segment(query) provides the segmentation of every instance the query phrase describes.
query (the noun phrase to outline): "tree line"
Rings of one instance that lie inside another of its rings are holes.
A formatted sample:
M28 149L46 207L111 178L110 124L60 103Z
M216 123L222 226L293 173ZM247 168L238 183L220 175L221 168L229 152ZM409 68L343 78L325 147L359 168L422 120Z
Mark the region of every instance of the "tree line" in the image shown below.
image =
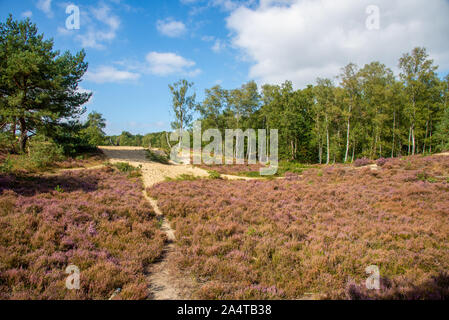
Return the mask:
M193 116L202 121L202 130L217 128L224 134L225 129L279 129L279 154L282 159L295 161L327 163L336 162L349 162L362 157L374 158L431 153L449 148L449 74L442 78L437 75L438 68L430 58L425 48L418 47L402 55L398 62L399 72L397 76L381 62L372 62L360 68L352 63L346 65L334 79L317 79L315 84L295 90L291 82L287 81L280 85L265 84L260 88L253 80L236 89L225 89L218 85L206 89L203 101L196 103L196 94L190 94L193 83L181 80L169 86L174 117L171 128L191 131ZM17 21L10 16L5 23L0 23L0 146L25 153L28 140L36 136L43 136L62 146L68 155L103 144L149 146L166 149L170 148L167 131L137 136L125 131L119 136L106 137L104 131L106 124L101 114L92 112L84 123L78 117L86 111L84 106L92 94L79 91L79 85L88 67L83 50L73 55L69 52L62 53L53 49L53 39L46 40L29 19Z
M441 80L437 73L437 67L430 58L425 48L418 47L400 57L398 64L400 71L399 75L395 75L392 70L379 62L372 62L360 68L352 62L343 67L338 75L333 79L318 78L315 84L302 89L294 90L292 82L287 81L280 85L265 84L259 89L255 82L251 81L236 89L227 90L218 85L205 90L205 99L199 103L193 103L195 96L188 96L187 91L193 84L183 80L169 87L173 97L173 109L176 120L171 124L174 129L190 128L193 113L197 112L202 123L202 129L217 128L223 133L228 129L279 129L279 155L284 159L297 161L326 163L337 162L350 162L362 157L372 158L393 157L404 155L426 154L449 148L449 110L448 106L449 74Z

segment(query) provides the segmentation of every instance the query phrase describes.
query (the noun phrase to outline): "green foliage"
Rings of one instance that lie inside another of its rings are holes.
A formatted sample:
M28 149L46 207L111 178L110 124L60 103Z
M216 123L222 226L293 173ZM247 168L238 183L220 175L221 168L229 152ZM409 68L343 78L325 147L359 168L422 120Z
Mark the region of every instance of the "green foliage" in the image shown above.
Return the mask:
M168 181L193 181L201 179L201 177L194 176L193 174L182 174L174 178L166 177L165 180Z
M0 173L5 173L7 174L12 172L13 166L12 160L11 160L9 156L5 158L4 162L0 164Z
M146 150L146 155L147 159L151 161L160 163L165 164L169 164L169 160L166 156L151 150Z
M36 139L31 141L29 145L29 158L31 162L36 168L41 169L46 167L57 161L60 161L64 159L64 155L63 148L51 141L41 141Z
M64 189L59 185L57 185L54 190L58 193L64 193Z
M306 169L313 167L313 166L301 163L295 162L285 161L281 161L279 164L277 175L282 176L287 172L294 173L299 175L300 174Z
M83 133L84 125L78 121L70 121L50 130L43 130L45 136L51 137L53 141L62 147L65 155L75 157L80 153L91 152L95 151L96 149L95 145L90 144L87 138Z
M188 90L194 85L186 80L181 80L169 86L170 92L172 96L172 109L175 116L175 121L171 124L173 129L183 129L189 126L192 120L192 113L196 106L195 104L196 94L189 96L187 94Z
M242 176L243 176L251 178L260 178L261 176L259 171L247 171L243 172L240 172L235 175Z
M438 150L442 151L446 151L449 150L449 108L446 108L444 115L441 121L437 127L437 131L435 135L435 137L438 142Z
M53 40L44 40L43 34L38 34L37 26L28 19L21 21L15 21L10 14L5 24L0 22L0 118L4 119L13 132L11 136L15 136L16 126L20 132L19 141L19 148L24 152L30 134L40 130L51 131L60 126L65 120L76 117L84 112L83 105L91 98L91 93L82 93L77 90L80 81L87 70L84 50L74 55L68 52L62 53L53 50Z
M208 171L209 174L209 178L212 179L222 179L221 174L218 172L214 170L212 170Z
M16 141L15 140L11 135L10 133L4 132L0 132L0 149L4 150L13 149L13 146Z
M387 158L405 154L430 153L439 150L449 149L449 110L448 100L449 92L449 75L443 81L438 78L436 68L424 48L416 48L400 59L401 74L399 80L384 64L375 61L360 68L352 62L344 67L338 77L340 86L335 86L330 79L318 79L316 85L294 90L291 82L287 81L281 85L263 85L260 95L256 83L250 82L237 89L226 90L217 85L205 91L205 98L198 108L203 130L217 128L224 132L225 128L245 130L249 128L279 129L279 155L281 159L309 163L317 162L321 163L352 162L356 159L365 157L370 159Z
M127 173L128 175L128 177L140 177L141 175L141 170L142 166L140 164L139 167L135 167L125 162L119 162L112 165L118 170L123 173Z
M103 130L106 126L106 121L101 114L96 112L93 112L88 115L88 118L83 128L80 133L83 138L89 145L97 147L97 146L105 144L105 134Z

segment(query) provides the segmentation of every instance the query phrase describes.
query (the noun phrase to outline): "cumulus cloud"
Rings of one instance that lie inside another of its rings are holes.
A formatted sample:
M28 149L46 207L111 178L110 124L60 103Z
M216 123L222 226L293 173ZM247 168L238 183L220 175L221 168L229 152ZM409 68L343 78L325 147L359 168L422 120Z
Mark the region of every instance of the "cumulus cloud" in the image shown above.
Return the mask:
M186 26L180 21L176 21L170 18L167 19L163 20L158 20L156 25L157 29L160 33L169 37L178 37L186 33Z
M53 14L51 6L52 2L52 0L39 0L36 5L37 8L42 11L49 17L53 17Z
M108 66L101 66L94 71L88 71L86 74L86 80L97 83L119 83L129 81L134 81L140 79L140 74L138 73L128 71L124 70L119 70L114 67Z
M93 7L81 8L82 23L81 30L86 30L85 32L80 34L79 32L74 33L62 27L58 27L58 34L64 36L71 35L75 35L75 39L80 43L82 47L86 48L105 49L107 44L116 38L117 32L121 24L120 18L112 13L112 9L106 4L102 3L99 7Z
M261 0L258 6L253 8L241 7L231 12L227 20L227 26L233 33L232 42L234 46L241 49L247 59L253 63L250 69L249 76L264 82L279 83L288 79L293 81L296 86L304 86L315 81L316 77L332 77L338 74L341 67L352 61L360 65L378 60L395 70L401 55L416 46L425 46L442 70L449 70L449 44L446 39L449 28L449 2L442 0L424 2L420 0L399 0L395 1L381 0L374 1L380 11L380 29L370 31L366 26L367 15L366 8L373 4L373 0L323 0L319 1L307 0Z
M172 74L183 74L191 76L195 76L201 72L200 69L194 69L195 62L187 59L174 53L166 52L168 53L153 52L149 52L146 57L146 61L148 64L148 71L153 74L157 75L164 76Z

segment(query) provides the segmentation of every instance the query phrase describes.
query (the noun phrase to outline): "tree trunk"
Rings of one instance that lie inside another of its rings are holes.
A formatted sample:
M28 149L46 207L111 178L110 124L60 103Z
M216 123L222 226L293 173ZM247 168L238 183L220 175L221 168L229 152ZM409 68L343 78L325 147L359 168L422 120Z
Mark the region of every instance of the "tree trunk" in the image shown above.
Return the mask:
M329 164L330 160L330 151L329 132L328 127L326 124L326 128L327 144L327 157L326 164Z
M414 128L412 128L412 155L415 155L416 146L415 141L415 137Z
M412 128L410 125L409 131L408 146L408 155L410 155L411 143L411 136Z
M424 144L422 152L424 155L426 147L426 143L428 136L428 126L429 122L427 119L426 124L426 131L425 135Z
M379 137L379 156L382 157L382 142L380 136Z
M378 138L377 129L375 131L375 135L374 133L375 136L373 148L371 152L371 158L372 158L376 155L377 151L377 142Z
M166 140L169 147L171 150L172 147L170 143L169 137L168 136L168 132L165 132Z
M294 160L294 144L293 140L290 141L291 149L291 159Z
M353 164L355 156L356 141L354 138L354 143L352 153L352 157L351 161Z
M321 139L322 140L320 136L319 138L319 151L318 149L319 157L319 164L322 164L322 143Z
M348 158L349 149L349 145L350 129L350 117L348 117L347 126L347 138L346 149L344 162L346 163ZM349 112L351 112L351 108L350 107Z
M17 123L17 121L16 116L15 118L14 116L12 120L11 131L11 135L13 139L14 143L16 140Z
M21 153L26 151L26 146L28 138L26 124L24 117L19 119L20 130L20 134L19 145Z
M395 129L396 121L395 110L394 110L393 127L393 132L392 130L393 135L392 142L392 147L391 158L395 157L394 156L395 140Z

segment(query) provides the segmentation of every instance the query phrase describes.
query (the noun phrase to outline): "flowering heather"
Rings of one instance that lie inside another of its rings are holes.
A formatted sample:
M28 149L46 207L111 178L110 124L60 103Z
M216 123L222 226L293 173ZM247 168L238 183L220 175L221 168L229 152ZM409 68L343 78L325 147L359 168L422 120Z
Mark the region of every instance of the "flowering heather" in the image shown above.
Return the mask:
M92 153L94 154L89 154L84 157L71 158L67 158L62 161L55 163L55 167L60 168L66 169L75 168L87 167L91 166L98 165L105 161L105 156L101 153Z
M365 166L371 164L372 164L372 160L371 160L367 158L360 158L362 159L358 159L354 161L354 166L356 167L360 167Z
M56 176L46 177L29 176L25 177L0 176L0 225L2 231L0 235L0 299L108 299L117 289L122 288L118 298L127 299L145 299L148 294L145 272L147 266L160 257L166 236L160 231L153 209L143 198L141 181L137 179L128 179L126 175L117 172L109 168L104 169L69 172ZM76 265L80 270L80 290L68 290L65 285L67 275L64 271L68 265Z
M381 166L385 165L388 161L388 159L382 157L382 158L377 159L376 164L376 165L381 167Z
M289 179L240 181L214 180L176 181L160 183L147 191L158 200L159 207L170 218L177 235L177 255L174 266L194 276L197 284L194 297L211 299L298 299L310 296L333 299L437 299L448 298L449 246L449 157L428 157L416 156L402 159L392 159L375 171L369 169L355 170L338 166L307 170L300 176L289 176ZM371 265L378 265L382 279L382 288L378 291L365 289L364 284L368 276L364 269Z

